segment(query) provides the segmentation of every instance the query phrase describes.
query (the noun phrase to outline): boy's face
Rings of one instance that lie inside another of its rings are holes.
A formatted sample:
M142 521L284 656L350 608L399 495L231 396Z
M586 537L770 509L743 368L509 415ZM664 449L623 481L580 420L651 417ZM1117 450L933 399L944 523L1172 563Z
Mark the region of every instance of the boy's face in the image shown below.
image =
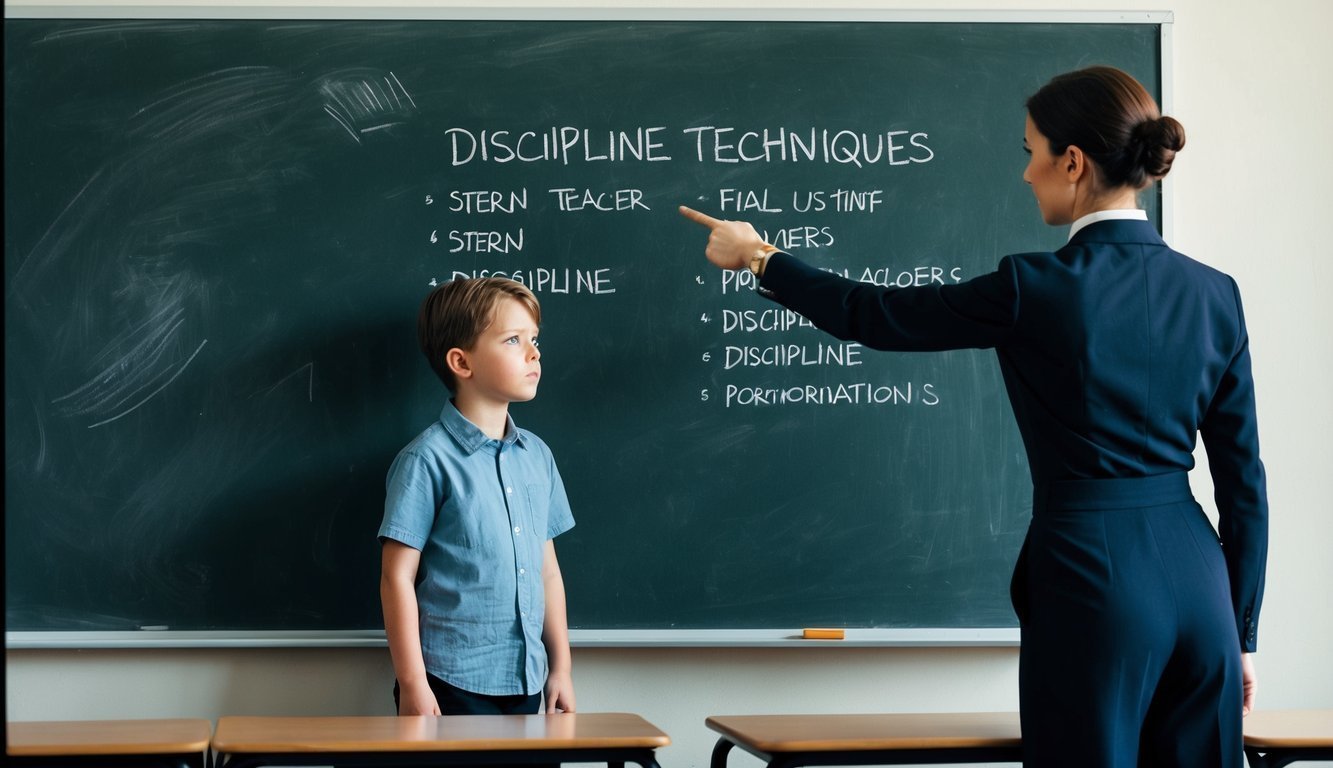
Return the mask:
M459 384L467 387L477 396L498 403L521 402L534 399L541 374L540 354L537 348L538 328L528 308L517 299L506 297L498 302L491 325L481 333L472 349L464 352L471 375Z

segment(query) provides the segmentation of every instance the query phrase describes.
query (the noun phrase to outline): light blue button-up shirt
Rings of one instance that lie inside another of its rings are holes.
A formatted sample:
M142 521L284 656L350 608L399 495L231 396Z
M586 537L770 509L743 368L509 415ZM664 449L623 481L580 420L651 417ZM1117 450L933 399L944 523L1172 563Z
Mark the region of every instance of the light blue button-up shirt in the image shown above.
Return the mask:
M545 542L572 528L574 524L566 493L549 447L532 433L519 429L508 418L503 440L490 439L450 403L443 408L440 418L399 452L388 473L384 519L377 534L422 551L416 586L425 670L457 688L488 695L540 694L548 673L547 655L541 639L545 609L542 567Z

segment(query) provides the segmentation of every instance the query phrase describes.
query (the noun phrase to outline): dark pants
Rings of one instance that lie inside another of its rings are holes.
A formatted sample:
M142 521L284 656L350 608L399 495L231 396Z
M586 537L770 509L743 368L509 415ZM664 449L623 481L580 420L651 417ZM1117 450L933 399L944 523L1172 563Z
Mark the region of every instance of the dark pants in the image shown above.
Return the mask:
M1242 684L1239 641L1220 542L1207 519L1191 495L1185 473L1149 478L1060 482L1037 488L1032 523L1015 575L1013 594L1021 625L1020 700L1024 756L1026 767L1134 768L1241 768L1243 764L1241 721Z
M526 695L487 695L470 692L456 687L428 673L428 682L443 716L460 715L507 715L536 714L541 711L542 694ZM560 763L526 763L512 765L492 764L483 768L559 768ZM400 685L395 681L393 692L396 712L400 703Z
M524 695L487 695L470 692L456 687L432 675L428 675L428 683L436 699L442 715L492 715L515 714L535 714L540 712L542 694ZM396 712L400 702L400 685L395 681L393 692Z

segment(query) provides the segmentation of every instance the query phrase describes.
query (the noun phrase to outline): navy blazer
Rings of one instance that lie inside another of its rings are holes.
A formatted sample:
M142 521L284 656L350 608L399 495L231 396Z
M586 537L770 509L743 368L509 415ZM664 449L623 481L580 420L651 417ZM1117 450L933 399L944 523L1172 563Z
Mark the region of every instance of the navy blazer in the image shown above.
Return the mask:
M959 284L888 288L857 282L813 268L782 252L770 257L759 292L800 313L829 334L877 349L922 351L994 347L1024 443L1035 486L1063 479L1142 477L1192 469L1196 435L1202 435L1209 459L1237 627L1243 650L1255 650L1267 550L1266 473L1260 460L1248 338L1237 285L1230 277L1170 249L1148 221L1114 220L1086 225L1059 251L1003 257L996 271Z

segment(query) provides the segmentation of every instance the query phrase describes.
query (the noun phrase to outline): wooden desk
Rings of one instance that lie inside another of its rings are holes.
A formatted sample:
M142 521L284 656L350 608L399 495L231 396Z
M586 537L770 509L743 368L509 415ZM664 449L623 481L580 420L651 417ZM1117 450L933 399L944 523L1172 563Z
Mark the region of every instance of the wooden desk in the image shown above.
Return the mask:
M1251 768L1280 768L1294 762L1314 760L1333 761L1333 710L1268 710L1257 709L1244 719L1244 736L1245 752Z
M628 761L647 768L659 768L653 750L671 743L667 735L635 714L577 713L549 715L362 717L291 718L287 717L224 717L219 720L213 743L218 768L246 768L253 766L333 765L338 766L412 766L582 762L606 763L621 766Z
M1020 720L1017 713L947 713L935 714L816 715L770 715L709 717L706 726L721 734L712 754L711 768L725 768L728 752L736 746L766 761L771 768L793 768L797 766L855 765L923 765L944 763L1021 762Z
M200 719L161 719L155 720L7 722L7 755L9 764L19 766L97 765L102 766L157 766L163 768L205 768L208 764L211 722Z

